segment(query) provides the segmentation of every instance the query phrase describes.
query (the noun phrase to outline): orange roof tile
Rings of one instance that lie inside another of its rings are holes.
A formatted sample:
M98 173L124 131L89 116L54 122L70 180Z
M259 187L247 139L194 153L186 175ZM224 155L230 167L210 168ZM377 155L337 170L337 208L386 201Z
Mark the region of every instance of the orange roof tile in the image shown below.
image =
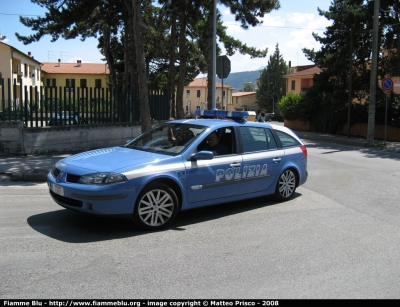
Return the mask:
M318 67L317 66L304 70L300 71L290 74L284 75L284 77L289 77L306 76L313 76L315 74L319 74L322 70Z
M47 73L76 74L110 74L109 69L107 64L91 63L81 63L80 66L76 63L59 63L51 63L47 62L42 64L41 70Z
M187 86L190 87L207 87L208 79L206 78L196 78ZM216 82L216 87L218 88L222 88L222 83L220 82ZM227 84L223 84L224 88L233 88Z
M232 96L233 97L245 96L247 95L256 94L256 92L235 92L237 93L233 93Z

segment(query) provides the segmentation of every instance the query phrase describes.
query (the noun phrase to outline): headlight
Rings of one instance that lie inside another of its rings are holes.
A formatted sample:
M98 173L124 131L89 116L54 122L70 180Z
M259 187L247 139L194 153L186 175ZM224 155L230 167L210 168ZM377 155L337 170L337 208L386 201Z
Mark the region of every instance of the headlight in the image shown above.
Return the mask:
M94 173L96 174L91 174L82 176L79 181L79 183L84 184L92 184L99 185L112 184L127 181L126 177L124 175L116 173Z

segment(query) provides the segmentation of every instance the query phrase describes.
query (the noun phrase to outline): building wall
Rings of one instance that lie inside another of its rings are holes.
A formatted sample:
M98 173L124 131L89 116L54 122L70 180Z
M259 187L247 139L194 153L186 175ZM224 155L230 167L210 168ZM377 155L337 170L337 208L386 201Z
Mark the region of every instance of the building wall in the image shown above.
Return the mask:
M11 52L10 47L1 43L0 44L0 59L1 57L0 65L0 69L1 77L6 79L11 77Z
M39 93L39 89L41 77L40 63L33 59L29 54L27 55L11 47L6 44L0 43L0 68L1 76L4 80L4 90L5 106L2 105L1 96L0 99L0 109L7 107L9 96L14 105L17 98L18 98L18 103L21 102L23 103L26 99L30 99L28 91L28 97L25 97L25 92L24 87L37 86L37 93ZM16 87L11 86L11 91L8 85L8 79L10 79L13 85L15 80Z
M68 73L44 73L43 84L43 85L47 85L47 80L50 79L56 79L56 86L59 87L67 87L67 82L66 84L67 79L75 79L75 88L80 87L80 80L82 79L86 79L86 85L89 89L90 87L94 88L96 84L96 79L101 79L101 87L105 88L106 86L107 88L107 75L105 74L96 74Z
M235 95L239 93L233 94L232 100L234 104L230 105L228 110L243 109L243 107L245 107L250 111L258 111L259 107L256 103L256 92L244 95Z
M288 77L287 80L287 85L286 92L290 92L296 94L300 94L302 87L302 80L300 77L294 78L296 77ZM294 83L294 89L293 86L293 81Z
M193 115L195 111L197 108L202 109L207 109L207 84L203 85L205 86L197 87L193 87L185 86L184 91L183 98L183 102L184 112L188 111L187 112ZM199 92L199 97L198 94L198 90Z
M188 111L192 116L197 108L202 109L207 109L207 97L208 91L207 86L207 82L206 79L201 86L185 86L184 89L183 100L183 104L184 112ZM217 85L216 92L216 105L218 109L218 103L220 109L222 109L222 105L227 110L232 103L232 93L233 89L230 87L225 87L225 85L223 89L225 92L225 97L222 96L222 86Z

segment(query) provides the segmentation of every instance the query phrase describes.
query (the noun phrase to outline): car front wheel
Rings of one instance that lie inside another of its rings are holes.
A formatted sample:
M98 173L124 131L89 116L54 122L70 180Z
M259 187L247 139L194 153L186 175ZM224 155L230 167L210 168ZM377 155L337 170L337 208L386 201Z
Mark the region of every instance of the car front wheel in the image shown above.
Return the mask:
M157 230L165 227L169 225L177 215L178 207L178 200L174 191L168 186L162 183L154 183L143 190L140 194L136 202L133 215L133 221L139 228L149 230Z
M297 178L295 172L291 169L287 169L281 174L277 183L277 184L274 196L276 200L283 201L288 200L293 197L294 194L297 186Z

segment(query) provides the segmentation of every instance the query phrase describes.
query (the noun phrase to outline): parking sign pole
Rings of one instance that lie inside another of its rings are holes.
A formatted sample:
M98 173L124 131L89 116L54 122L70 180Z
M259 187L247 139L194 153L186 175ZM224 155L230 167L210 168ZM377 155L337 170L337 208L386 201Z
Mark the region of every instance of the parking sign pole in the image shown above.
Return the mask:
M386 96L385 115L385 119L384 138L384 145L386 145L387 126L387 114L388 96L388 92L392 90L393 86L393 81L389 78L384 78L381 83L382 88L385 92Z
M387 129L387 115L388 99L388 91L385 91L386 97L385 113L385 122L384 137L384 144L386 147L386 143Z

